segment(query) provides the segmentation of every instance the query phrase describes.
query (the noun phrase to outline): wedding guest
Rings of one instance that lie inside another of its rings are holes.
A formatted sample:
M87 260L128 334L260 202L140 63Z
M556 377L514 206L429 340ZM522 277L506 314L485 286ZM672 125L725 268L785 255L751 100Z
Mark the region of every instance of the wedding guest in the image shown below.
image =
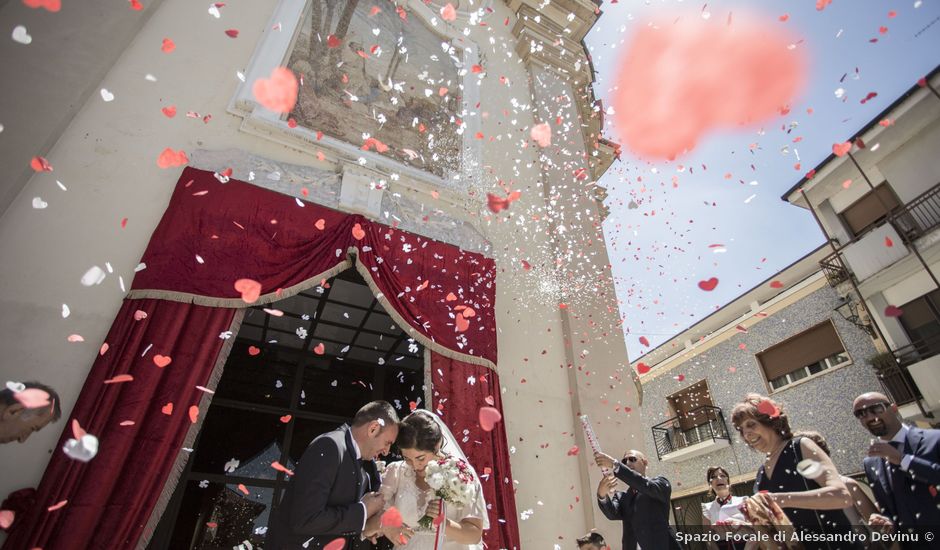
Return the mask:
M710 548L717 548L723 550L746 550L747 540L735 540L734 534L742 534L748 529L746 520L738 507L744 502L745 497L731 495L730 476L725 468L718 466L708 468L706 475L706 479L709 486L709 495L714 494L716 498L709 503L703 505L703 525L715 531L723 540L717 544L713 543L709 544Z
M872 501L864 491L859 483L851 477L840 475L841 479L848 489L852 499L852 505L843 510L851 523L855 525L867 526L871 515L877 513L877 509ZM831 452L827 442L823 436L818 431L804 430L794 434L795 437L807 437L814 441L827 456L831 457Z
M732 411L732 423L749 447L767 455L759 468L755 482L755 492L762 493L753 497L763 508L775 502L798 530L802 531L811 538L804 543L806 550L826 548L830 550L862 548L861 543L845 542L817 542L811 539L822 533L839 533L851 541L851 525L843 510L851 505L851 496L830 458L810 438L793 436L787 416L776 402L760 394L749 394Z
M40 430L50 423L58 420L61 416L61 406L58 394L49 386L36 382L26 382L20 385L19 391L15 392L8 386L0 391L0 445L15 441L23 443L35 432ZM27 390L37 390L44 393L48 396L48 400L43 399L47 404L30 408L18 399L16 394Z
M937 528L940 524L940 498L935 488L940 482L940 430L909 427L901 422L897 405L881 393L872 392L859 395L853 402L853 413L867 430L877 438L871 444L864 462L865 473L874 492L878 506L883 515L877 514L869 520L872 526L894 524L896 530L906 530L921 527Z
M605 453L595 452L594 457L598 466L608 469L612 474L602 478L597 491L598 503L601 510L608 519L623 522L622 546L623 550L635 550L639 547L645 550L658 549L680 549L679 545L668 523L670 507L671 484L664 476L649 477L645 475L648 464L645 454L636 450L631 450L624 454L623 461L617 461ZM628 490L611 494L617 478L628 485Z
M603 536L596 532L593 531L580 538L576 539L578 550L609 550Z

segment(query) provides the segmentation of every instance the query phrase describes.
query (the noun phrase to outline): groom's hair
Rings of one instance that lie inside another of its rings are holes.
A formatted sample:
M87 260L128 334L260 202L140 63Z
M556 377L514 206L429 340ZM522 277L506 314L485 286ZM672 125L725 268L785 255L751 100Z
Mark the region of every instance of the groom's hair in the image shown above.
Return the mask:
M577 544L579 549L583 546L592 544L598 546L596 547L602 548L606 546L606 542L602 535L596 532L592 532L582 537L575 540Z
M377 400L366 404L358 410L353 420L352 427L359 427L370 423L377 420L383 425L383 429L391 425L397 425L399 422L399 417L391 404L385 401Z

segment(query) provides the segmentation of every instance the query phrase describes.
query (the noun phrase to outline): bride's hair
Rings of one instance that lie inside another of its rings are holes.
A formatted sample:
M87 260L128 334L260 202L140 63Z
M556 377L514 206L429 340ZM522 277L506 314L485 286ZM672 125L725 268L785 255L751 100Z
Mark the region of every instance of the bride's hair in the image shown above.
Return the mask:
M396 442L399 449L413 449L432 452L436 451L438 445L442 440L442 433L440 428L433 418L429 417L427 413L414 412L403 419L399 426L399 431Z

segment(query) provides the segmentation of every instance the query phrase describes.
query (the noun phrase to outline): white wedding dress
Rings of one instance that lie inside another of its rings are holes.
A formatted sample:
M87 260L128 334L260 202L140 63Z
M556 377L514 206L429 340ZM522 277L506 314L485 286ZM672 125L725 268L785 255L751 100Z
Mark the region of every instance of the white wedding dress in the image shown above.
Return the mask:
M398 461L388 465L382 477L381 493L385 499L387 509L393 506L398 509L406 526L416 528L416 533L405 546L395 546L396 550L435 550L435 532L418 531L418 522L425 514L428 502L433 499L433 490L423 491L416 485L416 472L404 461ZM483 530L489 529L488 514L479 478L474 470L474 495L469 504L460 506L449 503L445 503L445 517L458 522L466 518L476 518L481 521ZM442 429L445 443L442 452L467 460L459 448L443 422L431 413L426 413L434 418ZM483 550L482 541L474 545L460 544L446 540L446 529L443 529L444 542L438 545L438 550Z

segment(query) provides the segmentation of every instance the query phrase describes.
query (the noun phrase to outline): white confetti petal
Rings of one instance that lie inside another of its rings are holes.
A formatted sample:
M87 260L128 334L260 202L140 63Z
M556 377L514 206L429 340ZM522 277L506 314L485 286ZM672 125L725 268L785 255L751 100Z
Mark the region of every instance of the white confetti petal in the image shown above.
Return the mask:
M70 309L68 305L66 304L62 304L62 313L61 313L63 318L68 318L70 314Z
M81 285L88 287L100 284L106 279L106 274L103 269L96 265L88 269L81 279Z
M26 27L22 25L18 25L13 29L12 36L13 40L21 44L26 45L30 44L32 41L32 36L28 34Z

